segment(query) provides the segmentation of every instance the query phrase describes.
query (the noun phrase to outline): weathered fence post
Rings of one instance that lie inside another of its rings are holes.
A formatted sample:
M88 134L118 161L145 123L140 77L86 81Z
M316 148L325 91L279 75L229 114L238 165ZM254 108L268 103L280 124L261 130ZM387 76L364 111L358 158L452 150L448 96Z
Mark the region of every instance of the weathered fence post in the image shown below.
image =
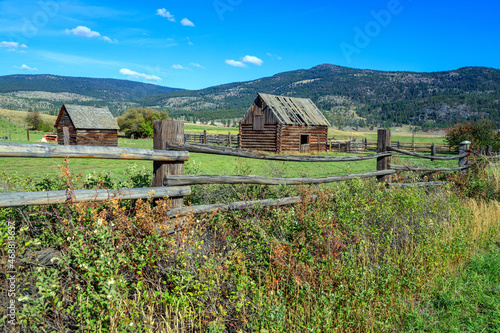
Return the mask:
M65 145L69 145L70 143L69 127L68 126L64 126L63 129L63 144Z
M29 129L27 129L27 141L31 140L29 138Z
M387 152L387 148L391 141L391 134L390 130L386 129L378 129L377 146L377 153L382 153ZM387 170L391 161L391 156L384 157L377 157L377 171ZM392 179L391 175L386 175L384 176L377 176L378 181L381 182L390 183Z
M436 156L436 148L434 143L432 143L431 146L431 156ZM433 159L431 159L431 162L435 160Z
M167 150L167 140L177 144L184 144L184 121L166 120L158 120L154 122L154 135L153 148L156 150ZM160 162L154 161L153 187L159 187L163 186L164 179L166 175L183 175L184 169L184 162ZM182 196L177 198L172 198L172 208L183 208L183 200Z
M492 146L490 145L488 145L486 151L486 156L491 156L492 152Z
M205 128L203 135L203 144L207 144L207 131Z
M231 131L230 133L229 131L228 136L228 147L231 147L232 145Z
M459 155L461 155L466 153L469 151L471 143L470 141L464 141L459 144ZM459 158L458 165L460 167L465 167L467 164L468 156L464 157ZM466 170L462 170L459 172L466 172Z

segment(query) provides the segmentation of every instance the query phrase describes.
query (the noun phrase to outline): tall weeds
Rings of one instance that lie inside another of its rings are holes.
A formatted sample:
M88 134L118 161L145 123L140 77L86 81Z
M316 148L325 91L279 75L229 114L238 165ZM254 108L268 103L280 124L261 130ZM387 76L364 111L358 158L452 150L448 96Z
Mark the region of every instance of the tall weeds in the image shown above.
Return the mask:
M374 180L355 180L328 187L305 186L295 189L304 199L299 205L277 208L261 208L200 216L186 216L174 235L167 232L178 221L167 219L165 212L169 208L170 200L125 202L118 199L102 202L0 210L1 256L7 256L7 221L15 221L18 247L18 322L21 329L37 331L164 332L192 331L229 332L251 331L270 332L289 332L400 331L410 322L407 315L438 282L440 277L460 267L478 249L499 243L500 204L488 199L497 195L484 178L461 175L454 183L442 189L427 190L414 188L388 191ZM219 198L236 196L241 199L282 194L281 189L243 186L227 189L227 193L216 193ZM469 197L471 184L484 191L485 195ZM0 278L4 283L8 269L3 260L0 265ZM309 195L320 191L316 200L305 200ZM0 325L6 326L6 317L1 313Z

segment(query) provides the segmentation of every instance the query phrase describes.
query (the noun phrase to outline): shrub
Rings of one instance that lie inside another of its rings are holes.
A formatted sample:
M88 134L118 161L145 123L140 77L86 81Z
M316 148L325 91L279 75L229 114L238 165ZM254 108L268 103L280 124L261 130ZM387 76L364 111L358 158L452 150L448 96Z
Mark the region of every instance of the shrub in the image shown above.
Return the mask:
M150 108L141 108L136 108L128 109L122 116L118 117L117 121L121 131L124 131L126 135L130 136L133 135L137 138L149 137L153 137L153 124L155 120L170 119L166 111L157 111Z
M471 141L473 150L490 145L496 150L500 148L500 132L498 132L495 124L491 120L481 119L481 120L470 122L466 124L458 124L446 130L445 141L452 147L458 147L461 141Z

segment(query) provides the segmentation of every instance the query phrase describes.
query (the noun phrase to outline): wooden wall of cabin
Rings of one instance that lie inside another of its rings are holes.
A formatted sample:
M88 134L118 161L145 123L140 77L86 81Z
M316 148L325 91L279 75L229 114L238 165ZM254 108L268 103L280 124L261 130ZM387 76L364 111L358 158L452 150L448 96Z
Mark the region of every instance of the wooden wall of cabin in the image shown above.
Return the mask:
M239 148L256 150L269 152L276 153L276 125L264 125L264 130L253 130L253 124L240 124Z
M328 126L303 126L281 125L278 128L278 146L277 153L294 152L300 152L301 135L309 135L309 151L327 151L327 142Z
M66 110L64 110L62 114L61 118L58 124L57 125L57 134L58 144L62 145L64 144L64 140L63 127L67 127L69 128L70 138L70 145L75 145L76 143L76 131L72 122Z
M77 135L76 131L74 127L69 127L69 132L70 136L69 141L70 139L70 145L76 145L77 143ZM58 144L60 145L64 145L64 137L63 128L62 126L57 128L57 134Z
M79 129L75 132L77 132L77 144L80 145L105 146L118 146L117 130L112 130L90 129Z

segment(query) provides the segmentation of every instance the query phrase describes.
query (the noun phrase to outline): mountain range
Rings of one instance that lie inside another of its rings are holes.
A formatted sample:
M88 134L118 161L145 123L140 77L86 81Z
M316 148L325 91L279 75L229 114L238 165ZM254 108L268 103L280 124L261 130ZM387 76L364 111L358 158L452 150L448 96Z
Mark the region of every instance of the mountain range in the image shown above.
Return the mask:
M226 84L198 90L184 90L122 80L104 79L68 78L49 75L17 75L0 77L0 107L8 108L5 99L12 98L25 102L29 101L40 104L39 108L51 104L65 102L64 99L72 98L81 104L107 104L116 115L128 107L139 106L166 109L174 117L183 117L189 120L237 119L241 117L254 100L258 92L280 95L311 98L335 126L349 125L354 126L410 124L427 127L446 127L456 122L485 117L493 120L500 125L500 70L483 67L466 67L455 70L425 73L366 70L323 64L310 69L290 71L251 81Z

